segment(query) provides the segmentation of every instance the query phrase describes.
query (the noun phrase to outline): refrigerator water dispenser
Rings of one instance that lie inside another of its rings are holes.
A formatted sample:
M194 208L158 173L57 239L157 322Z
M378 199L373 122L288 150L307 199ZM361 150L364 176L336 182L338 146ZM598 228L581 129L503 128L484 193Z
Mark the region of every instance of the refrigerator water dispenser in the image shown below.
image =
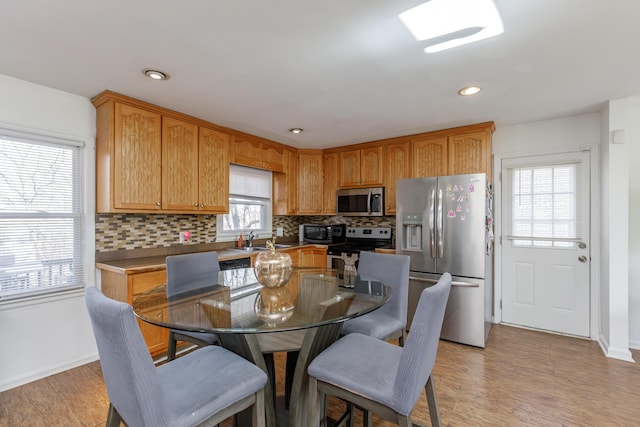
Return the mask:
M404 214L402 218L402 249L410 251L422 251L422 214Z

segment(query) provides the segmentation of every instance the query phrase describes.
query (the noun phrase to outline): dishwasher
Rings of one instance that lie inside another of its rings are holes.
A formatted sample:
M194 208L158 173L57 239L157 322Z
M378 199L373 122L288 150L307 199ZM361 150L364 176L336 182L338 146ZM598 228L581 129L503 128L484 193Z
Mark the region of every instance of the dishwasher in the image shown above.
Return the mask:
M251 267L250 257L246 257L242 258L232 259L219 261L220 269L223 270L229 270L243 268L247 268Z

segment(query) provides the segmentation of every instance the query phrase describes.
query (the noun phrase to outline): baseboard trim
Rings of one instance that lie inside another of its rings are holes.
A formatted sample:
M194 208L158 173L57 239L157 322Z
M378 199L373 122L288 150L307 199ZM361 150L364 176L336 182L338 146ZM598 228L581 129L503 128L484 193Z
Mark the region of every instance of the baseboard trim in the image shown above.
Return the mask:
M627 348L613 348L609 347L608 342L604 336L600 335L598 341L597 341L606 357L630 362L635 363L635 362L629 349Z
M0 392L8 390L25 384L45 378L49 376L93 362L99 359L98 354L94 353L71 361L56 365L49 366L22 376L7 379L1 382L0 383Z

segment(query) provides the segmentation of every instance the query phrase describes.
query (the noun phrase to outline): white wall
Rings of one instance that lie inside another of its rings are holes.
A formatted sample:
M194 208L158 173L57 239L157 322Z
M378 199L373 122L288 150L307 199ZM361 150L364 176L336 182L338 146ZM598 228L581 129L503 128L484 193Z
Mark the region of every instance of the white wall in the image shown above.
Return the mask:
M89 320L85 308L83 290L53 297L34 299L29 301L0 303L0 341L2 345L0 352L0 391L8 389L97 359L97 352ZM86 241L86 262L85 275L88 287L95 284L94 254L95 250L94 222L95 214L95 110L89 99L0 75L0 127L32 131L82 141L86 143L84 184L85 188L85 210L87 214Z
M631 312L630 319L640 318L640 301L629 300L626 283L626 266L629 259L624 229L627 223L627 189L629 180L625 178L629 156L623 153L617 144L611 151L608 141L610 125L623 126L623 106L614 103L612 119L610 112L610 102L601 114L591 114L497 128L493 137L494 170L499 172L502 158L560 152L577 149L590 148L592 158L592 197L593 216L591 221L592 265L592 296L591 337L600 341L606 354L613 357L629 360L628 341L629 333L627 315ZM496 292L498 300L501 288L498 264L496 270ZM496 231L500 229L502 219L496 214ZM496 196L500 194L500 183L496 180ZM496 200L496 213L500 213L500 200ZM496 321L502 320L499 308L496 312ZM496 245L496 257L499 261L500 249ZM640 289L634 294L640 299ZM615 206L610 205L609 200L615 201ZM640 322L636 322L636 329L640 328ZM617 222L612 227L609 220ZM614 256L617 260L611 265ZM621 216L619 209L625 211ZM609 173L613 170L613 178ZM621 308L622 301L625 307Z
M629 99L629 110L628 137L626 142L628 146L629 176L629 340L631 348L640 349L640 171L638 159L640 159L640 96Z

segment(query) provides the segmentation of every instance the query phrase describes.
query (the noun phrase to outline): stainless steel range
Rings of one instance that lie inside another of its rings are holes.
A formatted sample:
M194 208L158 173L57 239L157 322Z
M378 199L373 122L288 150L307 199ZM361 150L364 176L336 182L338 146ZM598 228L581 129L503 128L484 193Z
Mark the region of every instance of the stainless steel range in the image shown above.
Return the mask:
M344 243L332 245L328 245L327 256L327 267L336 269L339 271L344 271L344 261L341 254L349 255L358 254L362 251L373 251L377 248L390 247L393 245L392 229L389 227L347 227L346 234L346 239Z

